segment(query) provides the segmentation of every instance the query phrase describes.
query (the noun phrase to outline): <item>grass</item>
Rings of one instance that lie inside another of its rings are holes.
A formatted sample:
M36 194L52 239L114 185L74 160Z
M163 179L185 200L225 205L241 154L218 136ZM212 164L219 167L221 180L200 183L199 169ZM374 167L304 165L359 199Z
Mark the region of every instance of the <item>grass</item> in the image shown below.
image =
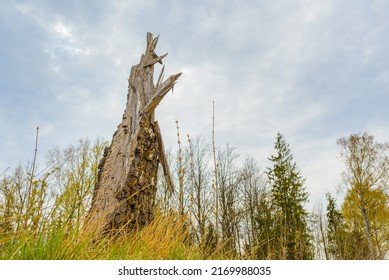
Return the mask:
M186 225L186 220L174 214L165 215L157 214L155 219L148 225L141 230L130 234L113 239L104 238L98 242L94 241L93 234L85 230L71 230L54 224L46 227L39 232L26 230L18 232L8 236L3 236L0 240L0 258L11 260L88 260L92 259L113 260L125 259L142 260L180 260L203 259L204 255L198 246L189 242L189 234ZM215 253L207 256L207 258L215 259L219 259L223 258L222 254Z

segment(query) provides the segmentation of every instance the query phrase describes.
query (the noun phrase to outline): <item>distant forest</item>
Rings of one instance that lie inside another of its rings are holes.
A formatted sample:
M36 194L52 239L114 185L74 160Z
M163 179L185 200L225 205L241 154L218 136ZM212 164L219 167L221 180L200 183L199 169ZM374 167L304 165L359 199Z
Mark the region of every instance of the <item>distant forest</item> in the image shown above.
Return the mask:
M242 165L238 163L238 154L233 146L216 147L214 143L207 143L201 136L193 137L180 135L177 122L177 147L166 152L175 188L173 194L168 191L162 169L159 176L155 201L157 210L151 223L142 229L116 238L96 239L85 223L90 208L100 160L108 143L102 139L82 140L63 149L55 148L47 152L45 165L32 162L2 174L0 178L0 259L279 259L294 260L317 259L384 259L389 257L389 143L378 143L369 133L358 133L337 140L341 158L344 164L343 180L344 200L337 203L335 194L327 193L321 205L311 213L305 208L309 198L304 177L293 157L292 148L280 132L275 137L273 153L269 155L268 165L262 170L254 157L247 157Z

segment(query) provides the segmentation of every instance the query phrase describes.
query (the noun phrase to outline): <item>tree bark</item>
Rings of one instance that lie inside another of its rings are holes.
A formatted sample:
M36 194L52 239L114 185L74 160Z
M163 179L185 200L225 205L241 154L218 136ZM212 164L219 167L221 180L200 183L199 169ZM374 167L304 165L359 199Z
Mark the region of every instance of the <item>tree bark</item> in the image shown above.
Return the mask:
M361 200L361 206L362 204L361 210L364 222L365 228L365 232L369 250L370 259L374 260L375 258L375 254L373 244L371 238L370 229L370 225L367 216L365 204L363 197Z
M157 178L158 164L162 165L168 188L173 192L173 186L165 156L161 133L158 124L154 116L154 110L162 99L174 86L181 73L171 76L163 82L164 66L155 85L153 80L154 68L155 63L162 63L162 59L168 54L159 56L154 52L159 38L153 38L153 34L147 33L147 47L138 64L132 67L129 82L126 108L124 112L122 120L113 136L111 144L105 151L99 166L98 176L92 201L92 206L87 221L89 226L97 227L97 232L105 235L109 233L125 233L131 230L141 228L151 220L154 212Z

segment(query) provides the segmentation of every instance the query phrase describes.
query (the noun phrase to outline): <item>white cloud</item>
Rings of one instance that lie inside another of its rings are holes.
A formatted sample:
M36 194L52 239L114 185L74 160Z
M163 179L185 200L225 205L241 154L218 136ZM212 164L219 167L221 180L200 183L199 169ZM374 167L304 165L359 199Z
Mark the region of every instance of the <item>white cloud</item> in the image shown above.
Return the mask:
M86 5L77 0L70 6L42 2L31 4L12 4L19 16L8 20L20 30L26 32L22 24L31 23L30 29L41 35L29 43L33 52L41 51L38 63L32 55L22 57L33 66L29 78L36 83L26 88L34 106L39 105L40 110L31 112L29 108L24 109L35 116L21 125L12 127L3 123L9 135L7 142L18 141L20 147L26 144L27 138L19 140L14 136L33 129L32 123L39 122L47 126L46 143L66 145L84 136L102 135L109 139L120 121L124 108L130 67L138 62L145 46L146 30L161 35L157 53L170 52L165 60L167 75L183 71L173 94L167 95L158 108L156 115L160 122L166 145L176 147L175 119L180 121L182 133L200 134L210 140L212 119L212 101L216 101L216 136L218 144L223 145L228 142L237 147L238 153L255 155L263 168L267 163L267 158L272 153L275 135L278 131L284 133L309 184L313 193L321 193L323 187L332 187L338 178L334 160L337 152L335 142L338 137L369 128L382 139L387 137L388 113L382 104L387 104L388 76L389 5L387 1L287 1L197 1L193 3L176 2L140 1L99 1ZM11 112L2 110L2 118L10 120ZM3 36L15 35L11 31ZM20 159L28 157L18 153ZM328 175L320 170L330 170ZM7 83L8 88L13 88L13 84ZM10 65L16 64L10 59Z
M74 43L75 39L74 38L73 32L69 26L65 26L61 21L57 20L52 26L52 30L62 38L66 39L67 40L71 43Z

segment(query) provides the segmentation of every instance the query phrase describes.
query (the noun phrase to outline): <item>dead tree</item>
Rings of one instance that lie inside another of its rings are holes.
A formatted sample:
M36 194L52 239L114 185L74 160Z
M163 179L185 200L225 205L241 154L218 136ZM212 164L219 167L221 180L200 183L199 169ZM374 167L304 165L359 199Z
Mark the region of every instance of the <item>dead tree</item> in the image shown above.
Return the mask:
M153 38L153 34L147 33L147 47L145 52L141 57L139 64L133 66L130 73L126 108L121 122L113 136L111 144L105 151L99 166L98 176L92 201L92 206L87 221L88 225L98 226L98 232L104 235L111 233L125 233L131 230L141 228L151 220L154 212L157 180L157 171L160 162L162 166L168 187L173 192L173 186L164 150L160 129L154 115L154 110L163 98L174 86L181 73L174 75L163 81L164 65L155 85L154 83L154 64L158 63L162 64L162 60L167 54L159 56L154 52L159 38Z

